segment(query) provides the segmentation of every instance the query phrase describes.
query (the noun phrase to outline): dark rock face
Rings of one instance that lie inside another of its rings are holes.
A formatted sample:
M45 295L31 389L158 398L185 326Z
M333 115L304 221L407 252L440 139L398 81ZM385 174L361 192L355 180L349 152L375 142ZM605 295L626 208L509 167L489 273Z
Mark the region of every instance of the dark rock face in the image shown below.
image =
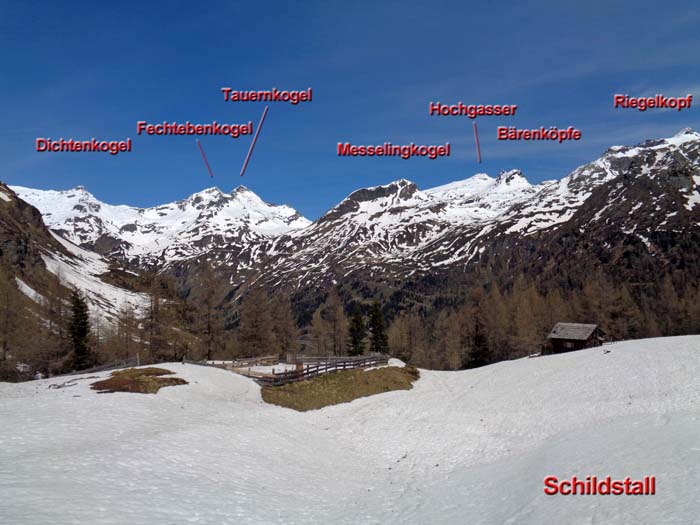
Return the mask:
M63 247L53 238L44 224L41 214L37 209L18 198L4 183L0 183L0 190L7 198L0 199L0 256L18 270L20 274L30 271L35 268L43 270L45 266L41 256L42 251L56 251L63 252Z
M91 246L94 251L100 254L107 255L119 255L122 247L127 244L120 240L112 237L103 235L98 238Z

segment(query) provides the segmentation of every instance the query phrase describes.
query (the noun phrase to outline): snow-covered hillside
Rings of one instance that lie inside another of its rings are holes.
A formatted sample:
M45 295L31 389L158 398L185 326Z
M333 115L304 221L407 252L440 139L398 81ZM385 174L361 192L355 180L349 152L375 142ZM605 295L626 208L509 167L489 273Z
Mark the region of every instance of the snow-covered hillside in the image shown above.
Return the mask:
M129 291L104 281L100 276L109 272L109 265L107 261L96 253L84 250L55 234L51 235L67 250L68 256L59 252L49 252L41 256L48 271L59 277L62 284L70 288L76 288L84 294L91 312L95 316L111 324L115 323L117 318L123 309L128 309L137 316L144 315L150 299L144 294ZM25 290L25 294L38 301L38 297L32 297L29 292Z
M48 388L68 378L0 385L0 516L10 524L60 523L485 523L697 523L700 507L697 492L700 473L700 335L628 342L562 355L506 362L474 370L458 372L424 372L412 391L392 392L303 414L263 403L256 383L220 369L174 364L165 366L191 384L166 388L156 395L94 393L87 387L94 379L77 376L72 387ZM656 476L656 496L548 496L543 493L545 475L563 478L590 475L621 477Z

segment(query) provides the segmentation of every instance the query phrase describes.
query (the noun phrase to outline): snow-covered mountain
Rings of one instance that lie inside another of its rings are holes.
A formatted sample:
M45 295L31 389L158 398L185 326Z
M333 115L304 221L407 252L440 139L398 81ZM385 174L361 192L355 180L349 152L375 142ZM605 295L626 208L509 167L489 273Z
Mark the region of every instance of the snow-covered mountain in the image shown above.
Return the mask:
M142 265L171 263L200 256L223 247L237 254L253 248L268 239L290 231L307 226L310 222L288 206L276 206L264 202L253 192L241 185L228 195L217 188L209 188L180 201L151 208L139 208L128 206L116 206L103 203L81 186L67 191L46 191L14 186L13 190L24 200L41 210L45 221L50 228L77 245L108 255L118 257Z
M424 523L517 524L568 523L691 524L700 516L698 455L700 451L700 335L621 342L604 347L539 358L508 361L476 369L455 372L423 371L412 390L391 392L303 413L263 403L259 386L249 379L217 368L172 363L160 365L190 383L163 389L155 395L97 393L88 385L110 374L105 372L14 384L0 382L0 488L0 517L16 525L43 523ZM573 476L617 479L656 476L656 495L545 495L544 478L551 475L566 481Z
M300 286L312 285L332 273L347 277L359 272L398 278L468 264L504 240L555 234L576 218L586 216L586 223L579 228L605 230L599 241L617 232L624 232L646 243L659 231L697 231L700 222L700 134L685 129L672 138L646 142L635 147L612 147L600 158L575 170L563 179L531 185L519 170L503 172L495 179L483 174L443 186L423 191L408 181L402 180L387 185L356 191L310 226L278 238L271 252L276 258L269 279L281 282L290 278Z
M510 170L493 178L485 174L478 174L468 179L422 191L413 183L403 179L387 185L358 190L350 195L309 227L280 237L269 252L273 255L286 254L277 258L277 271L297 273L301 282L319 277L333 267L342 266L347 274L374 264L397 265L400 271L412 271L422 266L416 255L432 249L443 236L458 227L478 228L484 224L501 219L513 206L531 199L551 183L531 185L519 170Z
M386 185L356 190L312 224L288 206L272 206L241 186L228 195L217 189L208 189L179 202L146 209L103 204L82 188L61 192L13 188L24 199L39 208L50 228L82 247L144 265L156 263L162 268L173 268L185 280L189 271L176 270L184 265L191 269L202 255L216 260L231 287L237 288L244 280L302 288L318 288L333 282L357 278L366 283L374 279L401 282L410 277L466 268L468 264L506 265L502 258L509 254L508 265L518 265L532 253L551 256L550 266L560 265L563 252L588 257L587 245L602 248L596 257L611 258L601 253L642 243L647 253L639 256L660 256L699 233L700 213L700 134L687 128L671 138L644 142L634 147L613 146L598 158L559 180L530 184L520 170L503 171L495 178L481 172L468 179L425 190L404 179ZM572 234L577 240L580 253L569 246Z

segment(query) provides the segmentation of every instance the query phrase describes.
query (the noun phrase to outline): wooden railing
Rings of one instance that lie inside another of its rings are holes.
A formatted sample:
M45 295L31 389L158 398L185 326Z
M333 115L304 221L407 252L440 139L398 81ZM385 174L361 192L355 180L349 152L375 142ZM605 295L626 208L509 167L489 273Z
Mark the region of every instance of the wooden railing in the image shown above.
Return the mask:
M115 361L105 364L87 369L60 374L56 374L59 376L64 376L77 375L101 372L104 371L108 371L137 366L139 366L139 361L137 357L133 357L128 359Z
M186 363L203 365L204 366L211 366L230 370L236 368L243 368L257 366L271 366L279 363L279 357L276 355L264 356L243 358L239 358L232 361L223 360L201 361L186 359L183 361Z
M295 359L295 363L310 364L340 362L355 359L354 357L342 356L329 356L325 357L321 356L308 356L298 355ZM366 356L356 356L357 359L368 357ZM374 354L370 357L376 357Z
M299 364L297 370L286 371L277 373L266 373L255 372L238 369L235 371L254 379L259 383L266 386L279 386L290 383L305 380L329 372L359 368L364 368L384 365L388 363L388 357L381 355L376 356L345 358L335 358L330 360L323 358L325 362L309 363L303 365Z
M236 367L267 366L276 364L280 361L278 355L269 355L265 356L253 357L245 358L241 358L234 360L231 364L231 366Z

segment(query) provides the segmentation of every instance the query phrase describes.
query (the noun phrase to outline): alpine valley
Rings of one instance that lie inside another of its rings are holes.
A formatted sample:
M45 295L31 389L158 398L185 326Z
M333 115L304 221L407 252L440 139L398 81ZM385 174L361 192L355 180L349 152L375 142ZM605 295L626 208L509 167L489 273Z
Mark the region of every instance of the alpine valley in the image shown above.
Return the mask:
M198 284L206 277L217 282L216 308L225 314L227 330L237 327L240 302L254 289L289 296L298 325L307 327L332 292L338 295L347 314L356 302L364 308L377 299L390 323L413 312L434 324L440 313L475 304L475 288L488 300L496 291L505 301L517 291L520 295L503 324L516 324L518 312L539 299L565 304L570 317L601 323L618 336L668 335L700 329L691 319L700 281L700 134L687 128L673 137L645 142L634 147L612 146L600 157L559 179L532 185L519 170L504 171L494 177L482 173L442 186L422 190L408 180L357 190L312 223L289 206L268 204L242 185L228 193L212 187L174 203L146 209L102 203L82 187L58 192L3 185L0 196L1 250L14 252L15 272L27 296L40 300L43 280L26 277L28 261L41 272L59 274L67 284L85 289L94 311L108 319L127 304L140 309L147 301L144 287L137 283L145 274L171 276L178 294L196 303L204 300ZM654 305L659 294L671 294L673 303L685 302L677 316ZM630 304L641 314L641 321L612 326ZM596 320L594 300L618 304L619 312L609 311ZM13 218L18 213L31 217L31 222Z

